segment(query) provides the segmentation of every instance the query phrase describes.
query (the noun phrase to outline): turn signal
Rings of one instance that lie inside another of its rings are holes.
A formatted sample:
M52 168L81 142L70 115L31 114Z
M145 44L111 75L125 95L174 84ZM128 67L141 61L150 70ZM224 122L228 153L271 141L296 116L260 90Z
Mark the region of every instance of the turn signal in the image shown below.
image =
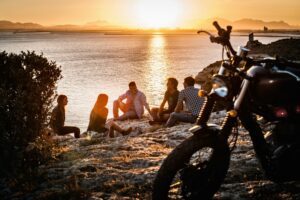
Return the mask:
M203 97L207 96L207 94L205 90L199 90L198 95L199 97Z
M231 110L227 112L229 116L235 118L233 117L237 117L237 111L235 110Z

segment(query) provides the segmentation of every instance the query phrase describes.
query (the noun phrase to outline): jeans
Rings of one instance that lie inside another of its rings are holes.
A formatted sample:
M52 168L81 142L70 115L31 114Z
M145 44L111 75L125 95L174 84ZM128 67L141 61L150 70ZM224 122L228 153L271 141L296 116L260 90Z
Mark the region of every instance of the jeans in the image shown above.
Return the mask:
M78 127L68 126L64 126L60 128L59 128L57 132L59 136L60 135L65 135L70 133L74 133L74 137L76 138L80 138L80 129Z
M167 127L171 127L173 126L178 122L184 122L191 123L195 123L197 119L197 116L195 116L189 113L178 113L174 112L172 113L171 113L170 117L167 122L166 125Z
M133 119L137 119L138 117L135 111L129 110L127 110L126 105L125 103L124 105L124 103L117 100L115 102L114 100L113 106L113 110L114 118L117 120L124 121L122 120ZM119 116L118 112L119 112L120 109L124 114L120 116Z

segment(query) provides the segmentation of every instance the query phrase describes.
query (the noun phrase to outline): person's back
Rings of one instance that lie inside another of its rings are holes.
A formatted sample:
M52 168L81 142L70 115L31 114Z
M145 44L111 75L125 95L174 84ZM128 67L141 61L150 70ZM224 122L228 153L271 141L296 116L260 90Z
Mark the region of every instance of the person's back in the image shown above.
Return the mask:
M127 135L131 132L132 128L125 130L120 127L112 121L107 122L108 110L106 107L108 100L108 96L105 94L99 94L96 102L91 112L90 117L89 123L87 131L94 131L99 133L103 133L109 130L109 135L110 137L114 137L114 132L115 130L119 132L123 135Z
M186 108L188 112L189 112L193 115L196 116L198 115L200 110L203 103L203 98L200 98L198 95L199 89L198 89L193 86L189 86L181 91L179 95L179 99L181 98L185 103Z
M51 128L57 133L59 129L63 127L64 125L65 118L65 114L63 108L61 108L58 104L53 110L51 115L50 124Z
M99 110L98 111L93 109L90 114L90 118L88 128L88 129L86 130L91 131L99 132L99 133L107 131L107 128L105 127L107 119L108 111L109 110L105 107L104 107Z

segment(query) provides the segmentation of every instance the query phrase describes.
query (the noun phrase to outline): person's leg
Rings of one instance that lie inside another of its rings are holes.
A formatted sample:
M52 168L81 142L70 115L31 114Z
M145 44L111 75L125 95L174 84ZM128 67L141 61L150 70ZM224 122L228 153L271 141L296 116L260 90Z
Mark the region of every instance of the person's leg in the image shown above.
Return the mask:
M115 119L119 117L119 101L117 100L116 99L113 103L113 114Z
M135 111L127 111L129 112L125 112L124 114L117 118L117 120L122 121L129 119L137 119L138 117Z
M159 121L159 115L158 117L159 108L152 108L151 111L152 117L154 122L155 121Z
M115 100L113 103L113 111L114 119L118 119L119 117L119 110L120 110L124 113L126 113L127 107L126 109L126 104L119 100Z
M109 131L109 135L110 137L114 137L114 131L116 131L120 133L124 136L124 135L128 135L132 130L132 128L131 127L127 129L126 130L117 125L116 123L112 122L111 121Z
M169 118L165 125L166 127L170 127L174 126L177 122L177 114L179 113L174 112L172 113L171 113Z
M180 122L195 123L196 119L196 117L188 113L179 113L173 112L172 114L171 112L170 118L168 120L166 124L167 127L171 127L175 125L178 121Z
M160 121L163 122L167 122L170 117L170 114L164 114L160 117Z
M70 133L74 133L74 137L76 138L80 138L80 129L77 127L69 126L65 126L61 128L60 128L58 132L59 135L65 135Z

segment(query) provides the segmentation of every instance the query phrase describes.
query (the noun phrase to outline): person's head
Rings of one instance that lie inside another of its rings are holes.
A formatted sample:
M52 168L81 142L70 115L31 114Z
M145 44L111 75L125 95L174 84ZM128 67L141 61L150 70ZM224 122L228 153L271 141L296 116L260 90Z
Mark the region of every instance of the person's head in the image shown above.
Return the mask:
M190 76L188 78L187 76L184 80L184 87L186 88L187 87L194 86L195 82L194 78Z
M108 95L104 94L99 94L97 100L95 104L94 109L99 109L103 108L107 105L108 101Z
M138 90L137 89L136 83L133 81L129 83L129 89L131 93L131 94L135 95L136 94Z
M66 104L67 106L68 100L67 96L62 94L63 95L59 95L57 99L57 102L59 106L64 107Z
M173 78L168 78L167 85L167 89L170 90L177 90L178 84L178 83L177 79Z

